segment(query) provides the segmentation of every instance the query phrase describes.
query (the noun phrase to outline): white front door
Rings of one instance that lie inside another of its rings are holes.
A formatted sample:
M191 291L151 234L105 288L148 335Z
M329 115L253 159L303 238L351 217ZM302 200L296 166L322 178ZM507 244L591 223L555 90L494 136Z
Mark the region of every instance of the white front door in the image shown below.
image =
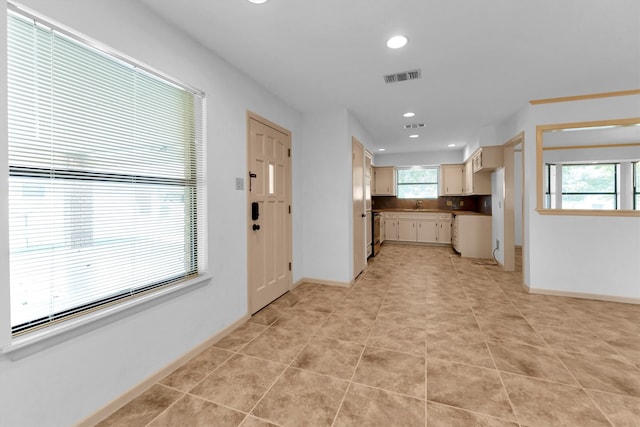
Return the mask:
M248 264L249 312L253 314L289 290L291 286L291 244L292 238L290 209L291 197L290 151L291 145L291 137L289 132L257 116L250 113L248 120L248 165L249 171L248 194Z

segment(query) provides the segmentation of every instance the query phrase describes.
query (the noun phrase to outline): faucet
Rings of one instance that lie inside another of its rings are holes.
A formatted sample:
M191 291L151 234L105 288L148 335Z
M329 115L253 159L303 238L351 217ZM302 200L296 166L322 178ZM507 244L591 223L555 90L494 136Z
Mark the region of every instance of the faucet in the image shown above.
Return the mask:
M416 200L416 207L415 209L417 210L422 208L422 200Z

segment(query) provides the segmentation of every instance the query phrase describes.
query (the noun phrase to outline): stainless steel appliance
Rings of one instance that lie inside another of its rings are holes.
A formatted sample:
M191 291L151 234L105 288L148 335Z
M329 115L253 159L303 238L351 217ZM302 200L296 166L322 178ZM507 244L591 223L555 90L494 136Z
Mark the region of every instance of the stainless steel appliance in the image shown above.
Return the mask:
M381 227L380 225L381 217L380 213L374 212L372 216L372 256L376 256L380 250L381 244Z

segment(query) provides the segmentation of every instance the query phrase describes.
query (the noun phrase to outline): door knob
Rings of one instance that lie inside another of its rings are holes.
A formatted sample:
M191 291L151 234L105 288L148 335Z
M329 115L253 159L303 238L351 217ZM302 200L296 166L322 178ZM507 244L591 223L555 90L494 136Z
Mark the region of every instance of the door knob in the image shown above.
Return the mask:
M361 214L361 217L364 218L366 217L366 214Z
M260 225L256 224L252 224L254 225L252 227L253 231L257 231L260 230Z

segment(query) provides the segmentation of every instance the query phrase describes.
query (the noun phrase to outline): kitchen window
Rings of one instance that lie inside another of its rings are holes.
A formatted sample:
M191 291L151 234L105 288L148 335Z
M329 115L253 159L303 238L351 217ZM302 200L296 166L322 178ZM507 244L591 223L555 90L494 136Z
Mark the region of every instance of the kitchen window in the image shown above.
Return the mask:
M397 168L397 198L403 198L428 199L437 199L438 195L438 167L433 167L416 166L412 167L407 167Z
M10 280L12 332L15 336L119 302L127 301L199 276L206 268L204 223L205 219L203 130L204 100L201 93L120 56L105 51L69 32L33 16L26 16L11 8L8 19L8 97Z

